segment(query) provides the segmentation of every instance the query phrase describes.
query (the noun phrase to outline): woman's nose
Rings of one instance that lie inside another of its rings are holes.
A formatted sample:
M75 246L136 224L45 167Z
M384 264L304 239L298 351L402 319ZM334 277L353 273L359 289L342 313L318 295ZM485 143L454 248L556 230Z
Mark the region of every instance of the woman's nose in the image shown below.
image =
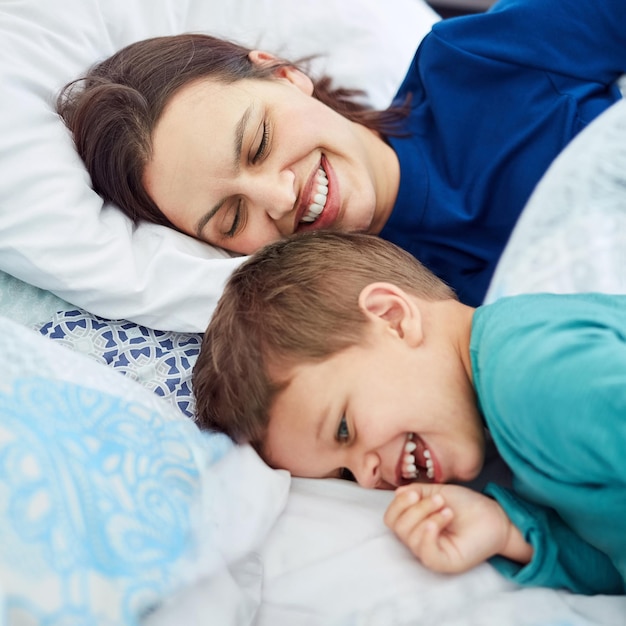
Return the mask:
M284 170L274 177L268 177L263 181L262 186L258 191L262 193L261 201L266 212L272 220L278 221L293 210L295 206L297 198L297 194L295 188L295 175L289 170Z

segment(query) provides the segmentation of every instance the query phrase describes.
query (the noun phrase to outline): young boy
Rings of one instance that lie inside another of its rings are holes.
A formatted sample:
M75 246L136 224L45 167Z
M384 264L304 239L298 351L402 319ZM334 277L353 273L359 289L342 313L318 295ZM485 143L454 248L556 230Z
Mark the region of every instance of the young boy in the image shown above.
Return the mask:
M626 405L626 296L537 294L504 299L476 309L461 304L449 288L421 266L411 255L376 237L354 234L318 233L280 241L252 256L231 278L206 333L193 378L200 427L223 430L237 441L251 443L270 465L303 477L340 477L346 469L365 487L398 489L384 521L426 566L440 572L462 572L488 558L505 575L522 584L560 587L587 594L626 592ZM485 453L486 429L513 474L513 490L491 484L481 493L453 483L470 481L480 473Z

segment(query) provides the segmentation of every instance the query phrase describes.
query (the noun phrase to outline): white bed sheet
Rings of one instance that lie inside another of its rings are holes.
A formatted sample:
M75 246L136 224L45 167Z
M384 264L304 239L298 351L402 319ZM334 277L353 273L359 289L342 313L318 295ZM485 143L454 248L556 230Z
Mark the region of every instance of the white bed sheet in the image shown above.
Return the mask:
M382 515L391 497L389 492L366 490L346 481L330 480L293 479L287 505L256 557L263 572L261 604L251 626L621 626L626 623L626 596L582 596L546 588L522 588L504 579L487 563L465 574L454 576L438 575L425 569L382 523ZM145 626L201 626L216 623L215 588L201 584L173 601L145 622ZM229 622L219 621L220 626L230 626Z
M436 575L423 567L382 523L382 516L392 493L366 490L348 482L332 480L293 479L287 506L271 532L261 552L261 559L264 566L263 600L255 626L486 626L623 626L626 622L626 597L587 597L549 589L519 587L505 580L487 563L463 575L455 576Z

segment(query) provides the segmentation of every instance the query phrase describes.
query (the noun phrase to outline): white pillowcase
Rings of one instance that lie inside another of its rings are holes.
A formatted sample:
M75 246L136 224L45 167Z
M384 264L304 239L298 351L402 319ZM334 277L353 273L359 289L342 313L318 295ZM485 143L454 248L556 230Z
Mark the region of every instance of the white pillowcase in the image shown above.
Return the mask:
M0 109L0 268L24 281L50 291L67 301L109 319L128 319L156 329L203 332L227 277L240 260L174 231L145 223L137 228L115 207L105 205L90 187L89 177L74 149L70 135L54 111L55 96L65 83L84 74L88 67L133 41L152 36L198 31L222 35L295 58L317 53L329 55L318 60L313 70L328 72L342 85L367 89L375 106L386 106L406 71L417 45L439 16L422 0L395 0L390 4L372 0L319 0L295 3L291 0L234 0L227 2L204 0L24 0L0 3L0 82L3 88Z

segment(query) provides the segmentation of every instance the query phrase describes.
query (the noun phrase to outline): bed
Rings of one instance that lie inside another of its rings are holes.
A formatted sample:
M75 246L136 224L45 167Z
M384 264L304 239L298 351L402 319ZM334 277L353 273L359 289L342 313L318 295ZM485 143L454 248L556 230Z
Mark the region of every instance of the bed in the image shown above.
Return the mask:
M211 2L204 0L57 0L14 0L0 4L0 70L4 92L0 107L0 443L0 624L32 626L36 624L282 626L380 626L401 625L624 626L626 597L585 597L547 589L524 589L505 581L487 563L461 576L440 576L423 569L381 522L390 493L363 490L348 481L295 479L269 468L246 446L238 447L222 436L200 432L193 422L193 395L188 382L204 328L227 275L241 261L160 226L133 226L113 207L104 205L89 187L88 178L52 105L57 89L99 59L137 38L192 30L215 33L297 57L320 53L313 70L332 73L344 85L367 89L371 103L384 107L395 90L419 41L439 16L421 0L396 0L383 6L376 0L309 0L294 4L286 0ZM620 102L574 141L552 167L531 199L498 267L488 298L531 290L624 290L624 248L626 137L626 110ZM480 480L506 480L506 472L494 455Z

